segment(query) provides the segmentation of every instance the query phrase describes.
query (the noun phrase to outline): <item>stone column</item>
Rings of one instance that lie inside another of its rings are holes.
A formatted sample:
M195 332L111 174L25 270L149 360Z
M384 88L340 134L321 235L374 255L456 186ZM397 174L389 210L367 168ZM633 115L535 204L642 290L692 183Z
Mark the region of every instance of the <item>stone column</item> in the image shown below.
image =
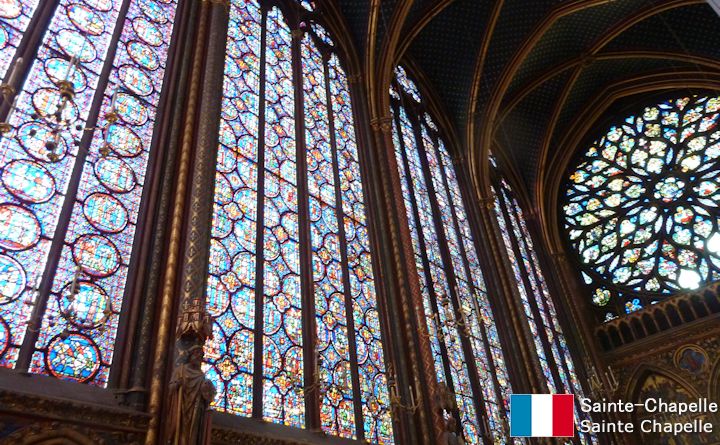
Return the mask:
M201 444L209 438L208 415L207 407L212 398L213 389L200 370L203 343L211 334L209 318L205 311L205 299L212 215L212 208L224 66L224 57L230 4L221 0L203 0L197 5L196 32L192 39L192 55L188 54L191 66L187 88L187 101L184 108L184 121L179 160L176 172L175 193L170 224L170 236L160 302L160 308L148 408L150 420L145 443ZM172 315L174 310L179 312L174 350L171 346ZM169 387L164 385L168 362L173 362L173 357L177 357ZM182 287L175 288L179 276Z
M375 150L378 157L377 166L382 192L385 217L390 245L386 247L392 252L392 275L384 279L394 281L395 289L398 300L398 324L393 327L402 330L407 352L407 388L400 378L401 373L397 372L394 377L397 390L397 396L393 404L397 416L410 415L414 418L417 436L412 443L425 444L436 444L445 430L444 422L434 404L437 399L437 383L435 369L428 338L419 280L415 267L413 247L405 211L399 173L395 159L392 131L392 119L389 115L371 120Z

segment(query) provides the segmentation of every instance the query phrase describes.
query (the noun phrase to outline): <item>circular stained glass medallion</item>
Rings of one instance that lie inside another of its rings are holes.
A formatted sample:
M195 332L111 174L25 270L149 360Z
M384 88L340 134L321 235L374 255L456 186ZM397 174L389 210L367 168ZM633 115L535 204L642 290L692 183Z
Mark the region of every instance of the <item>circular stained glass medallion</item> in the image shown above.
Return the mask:
M94 168L96 176L101 184L111 191L117 193L126 193L134 189L137 182L135 176L134 172L128 164L120 158L107 156L100 159L96 162Z
M27 249L35 245L39 241L41 234L41 229L40 224L35 215L25 208L17 205L9 204L0 205L0 247L14 251L18 251Z
M52 137L50 129L45 125L37 123L28 123L21 126L18 130L17 137L24 150L31 156L39 161L48 162L50 161L48 157L49 152L45 146L45 142ZM57 162L63 159L67 151L67 145L64 139L61 138L57 147L53 152L58 155Z
M92 340L85 336L73 333L65 336L57 336L52 339L48 345L45 357L46 365L48 370L53 376L64 379L73 380L80 382L85 382L91 379L97 372L100 366L100 352L97 346Z
M720 126L720 97L695 97L667 101L644 109L619 121L585 151L569 177L563 213L567 234L585 272L599 280L598 285L609 285L630 295L644 293L658 295L689 291L720 279ZM638 299L627 300L626 310L637 310L641 303ZM610 297L604 292L594 296L597 304L605 303Z
M94 36L97 36L102 34L104 30L104 24L102 18L90 8L84 5L78 4L69 5L67 9L70 20L76 27L86 34Z
M80 62L86 63L95 60L97 54L95 49L89 38L83 36L80 32L68 29L65 29L58 32L56 36L56 42L63 52L70 57L77 57Z
M78 327L89 329L95 328L101 326L107 319L111 313L110 301L108 296L103 289L99 286L89 282L82 281L77 284L75 294L71 296L72 284L66 285L61 292L60 305L60 309L65 317Z
M132 41L127 44L127 50L132 60L142 67L150 71L153 71L159 67L159 60L154 50L147 44L137 41Z
M84 235L75 242L73 248L73 256L76 264L81 265L84 272L95 277L106 277L113 274L117 270L120 265L120 255L116 247L110 240L103 236L97 235Z
M116 109L118 114L123 121L131 125L138 126L143 125L148 119L148 115L147 108L135 97L129 94L123 93L116 93Z
M32 98L33 107L40 116L49 117L58 112L62 101L60 91L56 89L46 88L41 88L33 93ZM78 115L77 108L74 103L69 103L65 107L62 113L62 117L66 120L71 122L76 120Z
M4 355L8 348L11 338L10 330L8 324L4 319L0 318L0 356Z
M151 78L142 70L132 65L123 65L118 71L118 76L127 89L141 96L149 96L153 91L153 83Z
M62 80L64 80L69 68L70 62L67 60L60 58L50 58L45 61L45 71L49 78L56 84ZM87 84L87 80L83 71L81 70L74 70L71 80L75 89L76 93L84 90Z
M32 203L40 203L45 202L51 198L55 192L55 182L51 174L42 166L36 162L24 160L11 161L2 171L1 180L6 189L14 196L21 200Z
M134 157L141 153L143 146L141 139L137 134L127 127L115 124L111 126L108 130L107 140L110 145L112 150L119 155L125 157Z
M103 232L116 233L121 232L126 226L128 222L128 212L120 201L116 198L108 194L102 193L94 193L86 198L83 207L83 211L86 218L93 227Z
M7 45L9 41L9 36L7 30L3 27L0 26L0 49L5 48Z
M160 46L163 42L163 36L159 29L150 21L144 18L136 18L133 22L133 28L141 40L152 46Z
M7 19L14 19L20 16L22 12L22 3L18 0L2 0L0 3L0 17Z
M97 10L106 12L111 10L113 6L113 0L83 0L85 4Z
M165 9L161 5L156 2L151 0L146 1L142 2L141 1L139 5L144 14L152 21L156 23L162 24L168 22L168 15Z
M26 275L21 265L11 257L4 255L0 255L0 305L8 303L18 298L22 293L26 285Z

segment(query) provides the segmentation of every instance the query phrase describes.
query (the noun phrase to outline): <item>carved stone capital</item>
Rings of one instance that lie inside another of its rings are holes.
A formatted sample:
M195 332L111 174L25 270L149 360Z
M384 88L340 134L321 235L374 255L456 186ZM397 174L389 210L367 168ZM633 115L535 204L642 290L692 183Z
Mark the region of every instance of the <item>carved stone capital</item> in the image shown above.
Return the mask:
M477 199L478 204L482 207L487 208L485 209L491 210L494 208L495 202L495 198L491 196L492 197L482 197L482 196Z
M306 32L302 29L297 28L299 29L294 29L291 31L291 35L293 39L301 40L303 37L305 33Z
M380 131L384 133L390 133L392 130L392 117L381 117L372 119L370 123L372 128L376 131Z
M201 0L204 2L209 3L215 5L220 5L224 7L226 11L229 11L230 7L230 0Z
M348 82L351 84L356 84L362 81L362 75L360 74L349 74L351 75L347 75Z

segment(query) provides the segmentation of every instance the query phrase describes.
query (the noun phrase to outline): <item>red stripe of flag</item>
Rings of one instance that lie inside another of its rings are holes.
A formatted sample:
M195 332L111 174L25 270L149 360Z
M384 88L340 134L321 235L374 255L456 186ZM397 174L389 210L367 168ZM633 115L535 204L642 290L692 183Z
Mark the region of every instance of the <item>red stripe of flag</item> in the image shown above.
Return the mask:
M574 394L554 394L552 399L553 413L553 437L574 437Z

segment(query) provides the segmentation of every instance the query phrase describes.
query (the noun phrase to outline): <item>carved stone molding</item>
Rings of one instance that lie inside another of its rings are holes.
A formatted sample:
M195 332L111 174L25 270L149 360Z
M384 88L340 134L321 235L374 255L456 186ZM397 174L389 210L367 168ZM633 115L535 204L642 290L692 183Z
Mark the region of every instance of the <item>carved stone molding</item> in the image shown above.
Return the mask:
M235 430L223 429L213 429L211 439L211 443L214 445L232 445L241 443L247 445L303 445L312 443L305 441L301 442L293 441L287 441L282 439L269 437L265 435L255 435L247 432L243 432Z
M390 133L392 130L392 117L381 117L372 119L370 123L372 128L376 131L380 131L384 133Z
M686 325L663 332L650 339L634 343L606 354L607 360L611 364L619 366L628 366L640 362L651 360L654 355L670 354L671 359L676 348L689 343L698 343L708 341L718 343L717 347L704 349L708 351L717 350L720 355L720 344L717 340L720 336L720 327L717 317L713 318L705 320L693 325Z
M225 7L226 11L229 11L230 7L230 0L203 0L201 1L216 5L221 5Z
M148 415L142 412L80 402L68 400L63 400L43 397L38 395L13 392L6 390L0 390L0 416L8 416L22 419L27 417L28 413L32 413L33 418L43 418L47 422L57 422L62 421L64 425L73 424L93 425L103 429L113 430L144 434L148 425Z
M140 445L143 435L139 433L132 433L116 431L103 431L87 427L73 426L58 422L47 422L41 421L20 427L8 436L0 439L0 444L27 445L62 444L85 445L112 445L116 444L131 445Z

